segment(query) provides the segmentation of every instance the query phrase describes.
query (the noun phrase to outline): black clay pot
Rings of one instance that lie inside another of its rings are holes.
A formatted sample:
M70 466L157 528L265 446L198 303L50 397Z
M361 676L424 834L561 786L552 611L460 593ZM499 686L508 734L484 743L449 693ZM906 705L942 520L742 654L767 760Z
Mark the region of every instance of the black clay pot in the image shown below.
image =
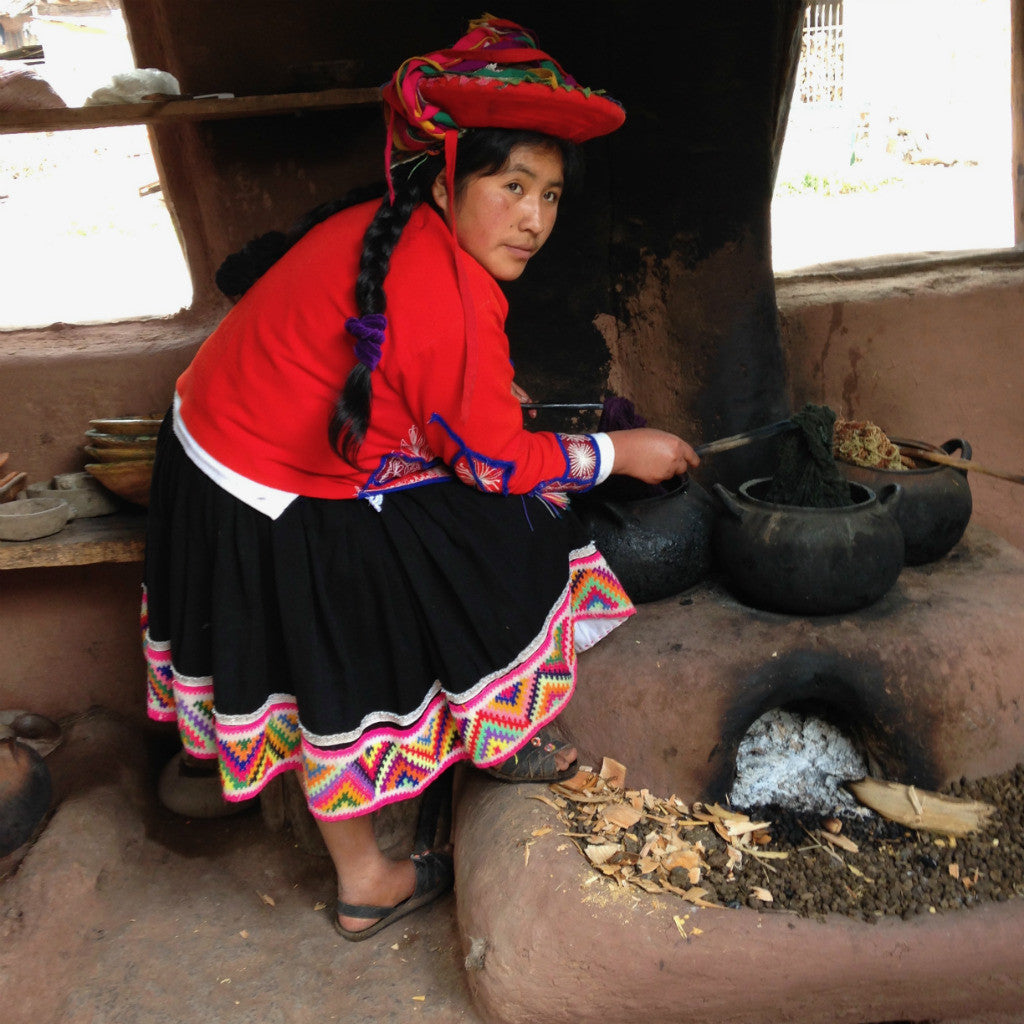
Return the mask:
M715 504L708 493L692 479L682 478L667 485L664 493L645 497L617 496L615 479L574 500L574 506L601 552L635 603L651 602L677 594L697 583L710 570L712 526L716 513ZM649 493L647 488L637 488L634 492Z
M839 465L846 478L878 492L891 483L898 483L904 492L895 510L895 517L903 533L906 547L905 560L906 565L920 565L940 559L950 551L961 539L972 514L972 498L966 470L919 461L919 468L904 470L889 470L863 467L839 461ZM950 455L959 451L962 459L971 459L971 447L964 439L952 439L939 446L892 437L892 441L907 457L914 458L914 448Z
M864 608L882 597L897 580L904 561L904 539L892 511L903 495L898 483L890 485L879 495L863 485L850 483L853 505L839 508L813 508L777 504L762 499L772 479L763 478L746 481L735 495L719 483L714 488L724 507L714 530L713 550L739 599L759 609L802 615L834 614Z

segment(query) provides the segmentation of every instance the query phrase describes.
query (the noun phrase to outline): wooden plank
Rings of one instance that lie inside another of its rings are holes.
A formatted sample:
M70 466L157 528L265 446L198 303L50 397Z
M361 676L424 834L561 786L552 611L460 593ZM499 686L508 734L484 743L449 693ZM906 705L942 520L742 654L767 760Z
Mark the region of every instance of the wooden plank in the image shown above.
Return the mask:
M197 99L172 97L150 102L36 110L3 111L0 115L0 134L58 131L142 124L163 124L301 113L308 111L343 109L349 107L375 105L380 102L380 89L376 87L321 90L310 92L217 99L213 98Z
M141 562L144 558L146 514L141 510L114 513L110 515L74 520L56 534L30 541L0 541L0 570L110 563L124 563Z

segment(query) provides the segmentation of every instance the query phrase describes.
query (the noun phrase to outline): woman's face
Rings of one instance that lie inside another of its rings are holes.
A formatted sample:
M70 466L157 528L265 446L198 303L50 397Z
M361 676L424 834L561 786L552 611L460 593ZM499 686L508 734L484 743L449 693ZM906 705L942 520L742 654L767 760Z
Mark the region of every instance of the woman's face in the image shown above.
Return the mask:
M514 281L521 275L528 261L545 243L553 228L563 188L563 166L561 153L554 147L521 144L512 149L504 167L494 174L469 176L457 192L455 208L455 223L459 244L499 281ZM433 183L433 197L439 208L448 215L448 200L443 172Z

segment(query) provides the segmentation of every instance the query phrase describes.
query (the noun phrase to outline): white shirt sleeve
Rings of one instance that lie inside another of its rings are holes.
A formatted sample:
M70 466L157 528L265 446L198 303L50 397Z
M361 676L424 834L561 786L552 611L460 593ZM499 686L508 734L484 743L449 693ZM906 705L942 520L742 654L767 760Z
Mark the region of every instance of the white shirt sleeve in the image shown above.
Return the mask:
M599 471L595 482L595 486L605 481L611 474L615 453L613 441L607 433L600 432L592 435L597 444L599 453Z

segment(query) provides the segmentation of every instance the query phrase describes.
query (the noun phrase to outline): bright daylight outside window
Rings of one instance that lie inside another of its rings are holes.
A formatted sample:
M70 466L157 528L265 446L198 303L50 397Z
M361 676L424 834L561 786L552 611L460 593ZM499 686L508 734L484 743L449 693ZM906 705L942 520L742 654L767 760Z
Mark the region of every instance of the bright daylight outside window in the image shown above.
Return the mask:
M1010 0L835 0L810 3L806 11L798 73L772 203L773 265L778 272L820 263L893 254L1013 247L1010 48Z
M192 289L182 250L165 203L145 125L110 128L0 135L0 329L42 326L56 322L87 323L172 314L191 303ZM111 85L112 76L135 68L118 0L65 0L61 3L40 3L33 0L0 0L0 111L37 106L80 106L97 90Z

